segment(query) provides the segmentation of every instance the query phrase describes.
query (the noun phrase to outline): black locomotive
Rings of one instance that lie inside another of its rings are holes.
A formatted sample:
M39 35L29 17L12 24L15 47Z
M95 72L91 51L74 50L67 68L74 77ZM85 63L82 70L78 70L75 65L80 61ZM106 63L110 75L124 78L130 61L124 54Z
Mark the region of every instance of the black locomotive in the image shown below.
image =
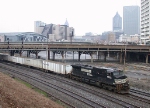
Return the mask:
M129 91L129 82L126 75L124 75L122 70L112 69L114 68L98 67L93 67L88 65L74 64L76 65L71 65L72 67L71 78L75 79L88 83L104 88L110 90L112 90L118 93L128 93Z

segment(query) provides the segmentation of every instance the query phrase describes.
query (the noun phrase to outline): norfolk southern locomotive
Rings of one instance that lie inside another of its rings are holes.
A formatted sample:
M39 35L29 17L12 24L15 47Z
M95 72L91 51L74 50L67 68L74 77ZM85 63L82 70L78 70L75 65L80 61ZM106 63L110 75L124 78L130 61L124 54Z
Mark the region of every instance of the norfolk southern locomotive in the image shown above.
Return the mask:
M127 79L127 75L126 77L121 70L114 69L110 68L102 67L94 67L86 65L77 64L73 65L71 65L68 63L62 63L49 60L36 59L30 58L20 57L10 56L7 54L0 54L0 60L4 60L16 63L17 64L25 65L37 68L42 69L46 71L52 72L66 76L68 76L73 79L79 80L85 82L101 87L105 88L106 89L112 90L119 93L128 93L129 89L129 83Z
M129 82L127 78L128 77L123 74L123 71L115 69L103 67L94 67L86 65L76 64L75 65L71 65L72 67L71 73L70 76L72 78L77 79L81 81L89 83L109 90L112 90L118 93L128 93L129 91Z

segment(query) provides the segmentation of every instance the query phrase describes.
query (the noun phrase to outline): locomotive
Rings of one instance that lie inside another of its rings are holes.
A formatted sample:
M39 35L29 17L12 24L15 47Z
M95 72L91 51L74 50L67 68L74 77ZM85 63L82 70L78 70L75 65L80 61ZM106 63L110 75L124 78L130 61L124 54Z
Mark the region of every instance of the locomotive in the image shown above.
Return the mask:
M130 88L129 87L129 82L126 75L124 75L122 70L115 69L111 68L101 67L93 67L88 65L76 64L63 63L52 61L48 60L50 61L39 59L28 58L20 57L10 56L6 54L0 54L0 60L3 60L13 62L17 64L25 65L28 66L33 67L47 71L54 72L54 73L63 75L69 77L69 78L81 81L87 83L103 88L110 90L112 90L118 93L128 93Z
M71 70L70 75L69 77L73 79L79 80L83 82L89 83L90 84L95 85L99 87L114 91L114 92L121 93L128 93L130 88L129 86L129 82L126 75L124 75L122 70L110 68L102 67L93 67L88 65L75 64L71 65L72 67L73 68L69 70Z

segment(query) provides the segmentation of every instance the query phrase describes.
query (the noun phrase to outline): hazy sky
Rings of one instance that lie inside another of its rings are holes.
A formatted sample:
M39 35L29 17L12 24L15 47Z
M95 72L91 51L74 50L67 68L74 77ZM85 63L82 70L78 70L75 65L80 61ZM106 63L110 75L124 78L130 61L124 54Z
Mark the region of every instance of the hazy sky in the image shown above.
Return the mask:
M0 32L27 32L34 31L34 21L39 20L44 22L48 24L50 23L57 24L64 24L67 17L67 19L69 23L69 26L75 27L75 34L78 35L83 35L87 32L91 32L95 33L100 34L104 31L107 31L112 30L112 19L113 17L116 13L118 11L122 18L123 14L123 6L134 5L139 5L140 7L140 0L0 0Z

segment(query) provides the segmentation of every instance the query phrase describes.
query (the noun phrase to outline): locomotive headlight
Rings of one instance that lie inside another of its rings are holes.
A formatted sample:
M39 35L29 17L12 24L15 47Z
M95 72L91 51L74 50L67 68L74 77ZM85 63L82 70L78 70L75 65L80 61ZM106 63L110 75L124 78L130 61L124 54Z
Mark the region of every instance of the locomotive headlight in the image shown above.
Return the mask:
M120 84L122 82L121 79L115 79L115 83L118 84Z
M126 79L115 79L115 83L118 84L125 83L127 81L127 77Z

